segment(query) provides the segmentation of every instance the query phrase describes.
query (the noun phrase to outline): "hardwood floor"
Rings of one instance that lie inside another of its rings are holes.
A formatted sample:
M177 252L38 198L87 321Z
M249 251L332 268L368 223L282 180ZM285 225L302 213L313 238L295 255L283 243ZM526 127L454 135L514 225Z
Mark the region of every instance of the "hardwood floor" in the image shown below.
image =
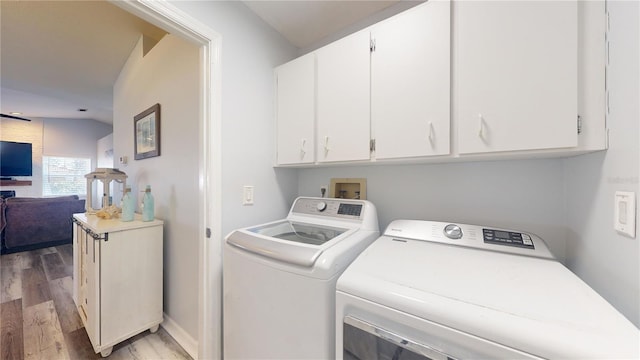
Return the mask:
M100 354L95 354L72 299L72 271L73 251L71 244L0 256L0 359L14 360L29 359L101 359ZM153 335L148 330L115 346L112 353L107 359L192 359L162 327Z

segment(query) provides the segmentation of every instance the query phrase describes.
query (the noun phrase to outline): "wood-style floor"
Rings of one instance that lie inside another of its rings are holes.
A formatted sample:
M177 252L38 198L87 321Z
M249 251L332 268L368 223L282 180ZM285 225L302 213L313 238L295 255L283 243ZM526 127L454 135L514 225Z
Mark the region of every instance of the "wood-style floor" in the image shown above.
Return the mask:
M95 354L72 299L73 252L71 244L32 251L4 255L0 256L0 359L20 360L25 359L101 359L100 354ZM162 327L152 335L148 330L115 346L112 353L107 359L192 359Z

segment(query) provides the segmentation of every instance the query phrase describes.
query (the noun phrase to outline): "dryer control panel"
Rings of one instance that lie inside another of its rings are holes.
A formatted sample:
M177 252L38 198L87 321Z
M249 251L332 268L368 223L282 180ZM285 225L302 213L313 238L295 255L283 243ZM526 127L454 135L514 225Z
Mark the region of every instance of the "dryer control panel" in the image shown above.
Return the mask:
M293 213L309 215L317 215L337 218L356 219L360 219L364 212L364 201L326 198L298 198L294 204L291 211Z
M467 247L491 251L496 251L521 255L548 258L554 258L544 241L536 235L515 230L497 228L466 224L431 221L409 220L394 220L387 228L384 235L403 239L436 242L451 245Z
M299 197L294 201L286 220L304 223L317 224L321 224L329 226L345 227L362 231L372 231L379 233L379 228L376 208L374 204L367 200L357 199L325 198L317 197Z
M529 234L517 232L483 228L483 237L485 243L500 245L513 246L532 249L536 249L535 248L532 238Z

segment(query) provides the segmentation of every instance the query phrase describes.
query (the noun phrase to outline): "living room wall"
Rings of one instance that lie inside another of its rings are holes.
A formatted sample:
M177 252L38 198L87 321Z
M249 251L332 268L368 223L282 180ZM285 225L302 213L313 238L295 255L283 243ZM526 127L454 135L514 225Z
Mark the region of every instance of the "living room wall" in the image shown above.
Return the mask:
M33 159L33 177L19 177L18 179L33 181L31 186L0 186L0 190L16 190L16 196L27 197L41 197L43 192L42 173L42 156L85 157L91 158L93 168L95 166L97 157L96 152L96 141L112 132L112 125L88 119L33 118L31 122L8 120L1 120L0 125L0 140L32 143Z

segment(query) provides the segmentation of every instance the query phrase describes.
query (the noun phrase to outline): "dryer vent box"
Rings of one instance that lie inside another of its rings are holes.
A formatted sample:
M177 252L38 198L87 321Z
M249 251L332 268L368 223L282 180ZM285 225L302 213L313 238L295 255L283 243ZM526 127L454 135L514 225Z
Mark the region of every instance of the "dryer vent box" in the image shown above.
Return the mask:
M330 185L329 197L333 198L356 199L366 199L366 178L332 178Z

